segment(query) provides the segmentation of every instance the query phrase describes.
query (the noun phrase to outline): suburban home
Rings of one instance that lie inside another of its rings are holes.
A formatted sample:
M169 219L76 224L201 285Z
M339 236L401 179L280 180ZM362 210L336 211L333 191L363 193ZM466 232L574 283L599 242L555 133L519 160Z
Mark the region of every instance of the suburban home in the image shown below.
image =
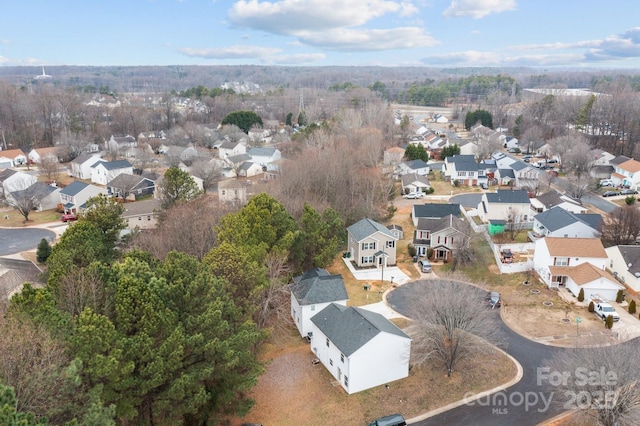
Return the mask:
M140 132L137 138L138 142L139 143L153 144L157 143L158 145L160 140L166 140L166 134L163 129L159 131L154 131Z
M226 159L233 156L244 154L247 152L246 145L238 141L238 142L225 141L220 145L218 147L218 154L220 159Z
M552 189L547 192L530 199L532 209L539 213L543 212L557 206L565 210L578 214L583 214L587 212L587 210L580 202L559 193L558 191Z
M537 187L539 180L540 170L523 161L515 161L509 166L514 172L516 181L515 183L516 187L521 188L530 187L534 188Z
M99 153L85 153L80 155L70 162L70 169L69 173L73 178L87 180L91 179L91 174L93 170L92 166L98 161L100 160L101 156Z
M109 195L112 196L135 200L136 199L148 195L153 195L155 191L155 182L147 178L140 175L126 173L122 173L107 183L107 190Z
M186 162L193 161L199 154L197 150L192 146L182 146L172 145L167 148L165 155L170 163L175 164L182 162Z
M449 261L454 256L456 250L468 244L470 238L473 232L467 221L451 214L442 218L435 219L419 218L418 223L414 235L413 244L416 249L416 254L422 257L427 256L427 252L429 248L433 248L433 260Z
M34 208L39 211L55 209L60 201L60 194L61 189L55 186L41 182L36 181L26 189L11 192L7 197L15 201L20 200L27 200L32 198L36 200Z
M7 168L7 169L0 170L0 198L3 196L15 191L26 190L37 181L37 177L30 174Z
M584 299L589 300L594 296L598 296L610 301L616 300L617 292L626 288L617 282L615 278L607 270L600 269L587 262L575 266L571 267L566 267L566 289L577 297L582 289L584 292Z
M403 193L419 192L423 192L431 187L431 186L427 177L416 173L412 173L410 174L406 174L401 177Z
M246 181L233 178L218 181L217 189L219 200L223 202L236 202L244 204L251 195L253 195L253 191L251 191L251 186Z
M138 144L134 136L129 135L123 136L112 136L105 144L105 150L126 157L133 157L135 154L135 149Z
M271 131L268 129L252 129L248 131L248 136L251 141L255 143L270 143L272 139L271 135Z
M365 218L346 228L348 236L347 241L350 256L358 267L376 266L377 267L396 264L396 244L397 238L390 230L381 224L367 218Z
M400 240L404 238L404 235L402 226L395 224L391 224L386 227L391 231L391 233L398 239L396 240Z
M520 149L519 145L519 141L516 137L510 136L506 136L504 140L504 145L503 143L504 148L511 149Z
M593 149L591 151L593 158L593 166L610 166L612 161L615 157L614 155L608 152L601 149Z
M9 168L27 164L28 158L21 149L12 149L8 150L0 150L0 169L5 168Z
M86 207L87 200L100 194L107 195L107 189L79 181L74 181L60 191L60 202L66 214L72 213L76 214Z
M505 168L503 169L499 169L496 171L495 178L498 182L498 185L505 186L516 186L515 171L510 168Z
M487 193L483 193L481 201L478 206L477 211L482 221L486 223L490 219L501 219L511 223L525 223L532 220L531 215L532 212L528 194L526 190L498 190L495 192Z
M16 271L12 269L7 269L0 266L0 303L4 304L11 299L14 295L19 293L22 291L25 281Z
M460 155L471 155L475 158L478 153L478 146L470 140L464 139L458 139L456 140L450 140L449 143L455 145L457 145L460 149Z
M385 384L397 380L408 377L411 345L411 338L391 322L379 314L361 308L349 307L332 303L311 318L312 326L311 349L317 358L340 384L347 393L351 394Z
M424 175L424 176L428 175L430 171L430 167L427 163L420 159L406 161L399 163L399 171L401 175L408 174L415 174Z
M238 176L243 177L251 177L259 175L264 172L263 168L260 164L250 161L244 161L237 170Z
M609 247L605 249L609 260L608 264L608 268L621 283L623 283L636 292L640 291L640 245L620 245Z
M461 205L457 203L441 204L443 203L426 203L421 205L413 205L411 216L414 226L417 227L419 218L438 219L451 215L460 218L462 214L461 211Z
M596 238L601 236L600 228L602 221L601 214L577 214L567 211L560 207L554 207L534 216L533 232L537 236L575 238Z
M630 160L614 166L614 173L612 173L611 178L616 185L630 188L638 190L640 182L640 161L630 159Z
M475 186L483 183L487 183L487 177L484 168L477 163L473 155L453 155L455 156L445 158L443 169L443 173L453 186L457 181L460 185L469 186Z
M294 322L302 337L307 337L312 331L312 325L311 318L330 304L334 303L345 306L349 298L346 289L342 276L339 274L330 274L326 269L320 268L315 268L304 272L302 275L294 277L293 282L289 285L291 293L291 314Z
M160 200L154 199L148 199L150 200L139 201L128 203L124 203L125 210L121 215L128 229L132 230L137 229L152 229L156 227L161 209L161 204Z
M441 114L434 114L432 117L432 121L436 123L444 124L449 122L448 118L445 116Z
M98 160L92 167L91 178L91 182L102 185L106 185L115 178L122 173L133 174L133 167L128 160L117 160L108 162L103 160Z
M278 160L282 158L280 150L273 148L269 148L255 147L248 149L247 154L252 158L252 162L256 163L261 166L265 166L270 163Z
M30 162L37 164L41 163L44 158L46 158L59 163L58 151L59 153L59 147L47 147L45 148L35 148L30 151L28 155L28 158Z
M535 246L533 264L535 270L546 285L551 288L555 288L566 285L569 273L573 272L573 268L583 263L589 263L597 269L604 271L608 262L608 258L601 240L597 238L575 238L553 237L547 237L539 239L535 242Z

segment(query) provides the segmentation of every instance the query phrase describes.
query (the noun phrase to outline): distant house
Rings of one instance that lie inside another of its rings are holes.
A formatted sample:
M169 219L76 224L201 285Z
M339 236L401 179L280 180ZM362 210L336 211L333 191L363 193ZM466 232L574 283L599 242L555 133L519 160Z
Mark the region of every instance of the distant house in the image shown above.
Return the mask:
M445 116L441 114L434 114L432 118L432 121L436 123L444 124L449 122L448 118Z
M509 167L504 169L498 169L494 177L498 180L499 185L507 186L510 185L515 186L515 171Z
M403 162L399 164L400 172L402 174L411 174L428 175L430 171L430 166L421 159L412 160Z
M630 160L614 166L614 173L612 173L611 178L615 184L620 186L629 187L637 190L640 185L640 161L630 159Z
M59 150L59 147L47 147L45 148L35 148L30 151L28 155L28 159L33 163L40 164L44 158L46 158L59 163L59 158L58 154Z
M347 228L347 242L350 255L357 267L376 266L396 265L396 244L397 238L391 231L381 224L367 218L365 218Z
M186 162L193 161L199 155L197 150L192 146L182 146L172 145L167 148L165 155L170 163L175 164L181 162Z
M532 209L539 213L550 209L557 206L573 213L579 214L583 214L587 212L587 209L579 202L566 196L561 194L555 190L552 189L547 192L530 199Z
M121 173L107 183L107 190L109 195L124 198L131 198L136 199L148 195L153 195L155 191L155 182L143 176L126 173Z
M506 136L503 146L508 149L514 149L518 148L519 150L519 141L516 137L510 136Z
M256 176L263 173L263 168L260 164L250 161L244 161L238 169L238 175L241 177L251 177Z
M281 159L281 153L279 149L273 148L254 147L249 149L246 153L252 158L252 162L256 163L264 168L268 164Z
M87 200L100 194L107 195L107 189L79 181L74 181L60 191L60 202L63 206L65 213L77 213L86 208L86 204Z
M438 219L451 215L460 218L461 216L461 205L457 203L440 204L436 203L427 203L420 205L413 205L413 207L411 215L414 226L417 227L419 218Z
M252 193L250 190L250 185L243 180L232 178L218 181L218 189L217 189L219 200L223 202L236 202L244 204Z
M110 152L117 153L122 156L127 157L133 157L135 154L135 149L138 145L137 141L134 136L129 135L123 136L116 136L112 135L110 139L105 143L105 150Z
M352 394L397 380L408 377L411 342L411 338L391 322L379 314L361 308L349 307L332 303L311 318L312 326L311 349L318 359L348 394Z
M101 157L99 153L85 153L80 155L70 162L70 172L71 176L77 179L87 180L91 179L91 173L93 169L92 167Z
M483 193L482 198L476 210L482 221L486 223L490 219L500 219L515 223L524 223L532 220L531 213L532 215L528 193L524 190L497 190L497 192L491 193Z
M449 215L442 218L432 219L420 218L414 234L413 244L416 250L418 256L427 256L427 252L429 248L433 248L433 259L438 260L450 260L457 250L467 244L472 233L470 226L465 220L453 215Z
M27 164L28 158L21 149L12 149L8 150L0 150L0 169L4 168L8 168L15 167L22 165Z
M605 250L609 260L608 267L617 278L631 289L636 292L640 291L640 245L620 245L608 247Z
M443 169L443 173L446 179L450 181L452 185L457 181L460 185L471 186L475 186L487 182L487 179L484 167L481 167L476 161L474 155L453 155L455 156L445 158Z
M597 269L604 271L608 260L607 255L600 239L596 238L580 238L546 237L540 239L535 242L534 258L533 260L534 268L542 280L551 288L555 288L566 285L569 274L574 273L572 268L586 262L591 264Z
M39 211L55 209L60 202L60 197L59 193L62 189L42 182L35 182L26 189L11 192L8 197L14 200L25 200L32 199L36 200L34 208Z
M92 167L91 178L91 182L102 185L106 185L115 178L122 173L133 174L133 167L128 160L118 160L109 162L102 160L98 160Z
M152 229L156 227L158 222L158 217L161 210L161 204L160 200L154 199L148 199L150 200L138 201L124 204L125 210L121 215L128 229L132 230L137 229Z
M0 170L0 198L5 195L15 191L25 190L35 183L37 181L37 177L30 174L10 169Z
M326 307L331 303L336 303L345 306L349 298L346 289L342 276L339 274L330 274L326 269L320 268L315 268L304 272L302 275L294 277L293 281L290 285L291 297L291 314L294 322L302 337L307 337L312 330L311 318Z
M417 192L424 192L424 190L429 189L431 186L427 177L416 173L412 173L403 175L401 179L402 183L403 193Z
M229 157L247 153L246 145L240 142L225 141L220 145L218 146L218 150L219 158L224 160Z
M559 207L554 207L534 216L534 222L533 231L538 234L543 236L573 238L593 238L600 237L601 233L599 229L602 223L602 217L598 214L575 214Z

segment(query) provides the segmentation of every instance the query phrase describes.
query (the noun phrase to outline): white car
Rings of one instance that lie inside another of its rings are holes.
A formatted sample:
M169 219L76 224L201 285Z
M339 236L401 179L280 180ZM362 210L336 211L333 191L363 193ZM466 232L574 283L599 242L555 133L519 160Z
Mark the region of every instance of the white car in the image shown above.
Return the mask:
M613 187L615 186L612 180L610 179L601 179L599 183L601 187Z
M403 196L404 199L413 199L422 198L425 196L423 192L411 192L404 195Z

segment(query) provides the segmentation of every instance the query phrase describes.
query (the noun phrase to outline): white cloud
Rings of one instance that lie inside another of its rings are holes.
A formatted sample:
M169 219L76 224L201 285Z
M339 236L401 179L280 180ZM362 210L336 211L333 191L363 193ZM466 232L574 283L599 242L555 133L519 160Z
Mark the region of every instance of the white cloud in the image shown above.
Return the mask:
M280 53L282 49L257 46L237 46L231 46L219 48L182 48L178 50L186 56L195 57L199 57L209 59L228 59L261 58Z
M515 10L517 5L515 0L453 0L450 5L443 13L443 17L470 17L475 19L479 19L492 14Z
M320 33L301 33L297 35L301 42L314 46L335 50L352 51L377 51L395 49L423 47L424 46L432 46L438 43L435 39L424 33L421 29L413 27L404 27L402 28L363 30L356 30L340 28Z
M560 54L516 55L505 55L497 52L479 51L463 51L439 55L433 55L422 59L421 63L431 66L467 66L471 67L478 66L561 66L571 65L584 61L584 56L580 54L570 54L572 53Z
M610 36L601 41L598 45L586 52L585 56L588 61L599 61L617 59L636 58L640 57L640 27L634 27L622 33L622 34Z
M365 25L388 14L395 14L402 18L419 14L418 8L410 1L371 0L366 2L361 0L289 0L273 1L239 0L229 9L229 19L235 25L275 34L295 37L300 43L334 50L355 51L365 51L432 46L438 42L418 26L389 28L364 28Z

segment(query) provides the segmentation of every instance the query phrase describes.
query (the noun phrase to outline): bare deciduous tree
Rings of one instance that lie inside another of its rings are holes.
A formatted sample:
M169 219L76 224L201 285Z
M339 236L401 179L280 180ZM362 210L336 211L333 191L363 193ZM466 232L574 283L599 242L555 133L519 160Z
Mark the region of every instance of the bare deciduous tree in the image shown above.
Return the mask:
M633 244L640 235L640 211L635 205L617 208L603 218L602 229L602 241L607 246L626 244Z
M441 362L446 369L449 378L453 372L457 362L466 357L479 356L489 347L484 339L495 341L499 338L494 313L489 309L482 290L464 283L448 280L434 280L414 283L410 288L416 295L409 295L408 300L413 300L413 322L406 330L413 339L412 350L412 360L415 365L421 365L433 358Z
M57 180L60 172L61 167L58 159L48 155L42 158L38 166L41 173L45 175L48 181L53 181Z
M555 397L555 402L561 405L563 409L577 409L578 420L579 424L600 424L607 426L637 425L640 414L640 360L637 355L637 345L629 344L608 345L557 351L552 360L547 360L545 367L538 372L538 381L548 387ZM555 380L560 376L563 380Z
M190 169L191 174L203 180L203 187L205 192L214 185L214 183L221 178L222 167L218 159L212 159L203 158L195 160Z
M588 175L582 175L579 177L575 175L568 176L565 194L576 200L580 200L583 196L587 194L589 186L589 179Z
M268 284L262 291L259 309L257 313L258 317L257 322L260 327L263 328L268 325L275 327L288 328L291 322L290 307L290 291L287 283L287 279L291 271L288 265L286 253L269 252L264 260L267 272Z
M101 314L106 315L109 309L107 296L101 274L97 269L91 267L89 268L73 269L63 277L60 280L56 290L57 305L60 309L74 317L78 316L86 307L91 308L92 311Z

